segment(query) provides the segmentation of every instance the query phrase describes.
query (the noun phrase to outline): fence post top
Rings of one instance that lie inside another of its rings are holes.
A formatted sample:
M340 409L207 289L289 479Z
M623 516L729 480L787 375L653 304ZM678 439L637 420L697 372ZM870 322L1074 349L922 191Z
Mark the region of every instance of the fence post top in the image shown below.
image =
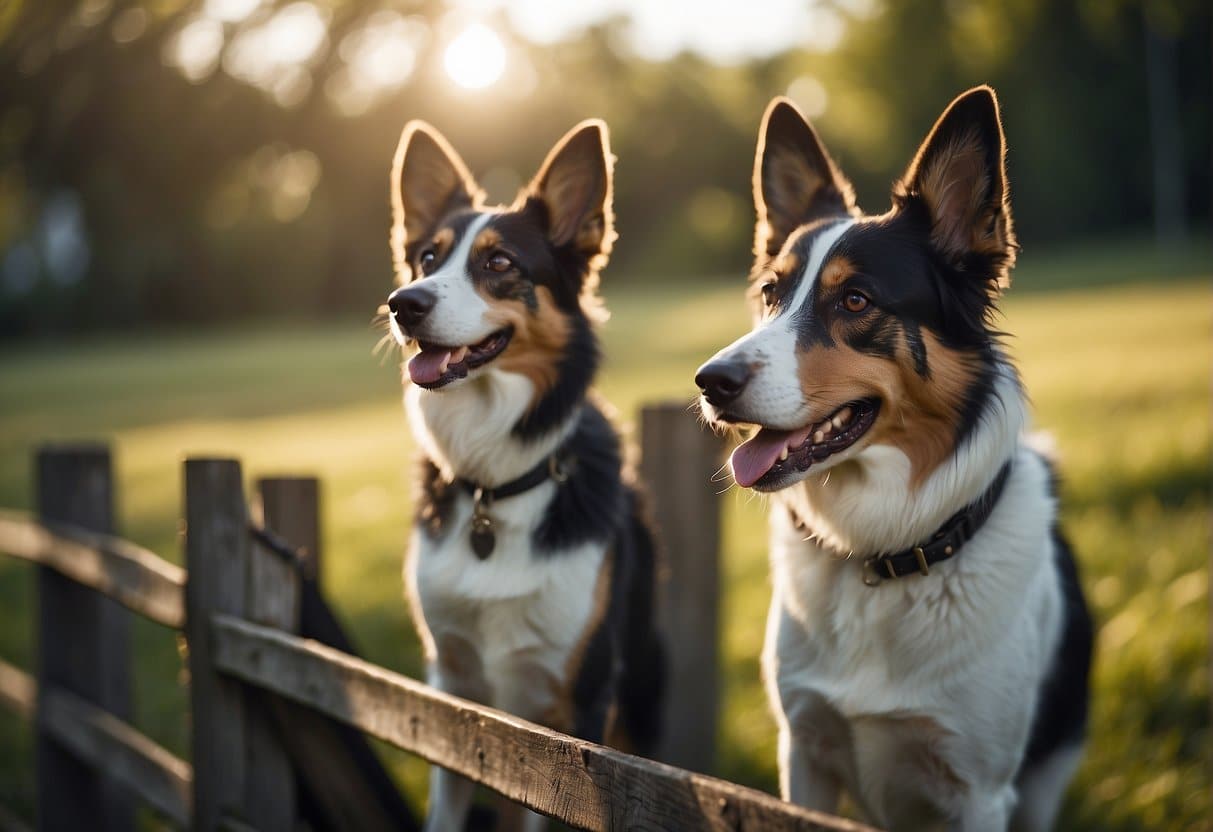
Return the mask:
M93 457L107 459L112 455L110 446L102 441L82 440L84 441L73 440L60 442L46 442L37 446L36 453L38 457Z

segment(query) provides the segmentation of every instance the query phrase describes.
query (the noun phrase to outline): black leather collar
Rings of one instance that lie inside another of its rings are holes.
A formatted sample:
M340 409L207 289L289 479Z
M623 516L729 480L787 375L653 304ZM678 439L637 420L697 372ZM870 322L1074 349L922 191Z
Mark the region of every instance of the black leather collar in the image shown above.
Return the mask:
M991 485L974 501L948 519L927 542L896 553L875 555L863 560L863 580L866 585L875 586L887 579L894 579L913 574L929 575L929 566L952 558L981 528L988 519L1002 494L1010 473L1011 464L1008 460L1001 469Z
M945 561L958 554L962 546L975 536L987 520L1001 496L1011 471L1011 462L1007 461L989 487L975 500L950 517L926 542L895 553L883 553L870 556L863 561L862 579L867 586L875 586L886 580L917 574L928 575L932 565ZM797 519L797 526L811 532L807 525Z
M464 478L456 478L455 482L470 495L487 505L497 501L523 493L541 484L550 478L558 483L565 481L568 477L573 459L561 451L557 451L520 476L497 487L487 488L472 480Z
M494 520L489 510L495 501L521 494L550 479L559 485L568 479L573 461L573 456L559 450L517 478L494 488L487 488L469 479L459 477L455 481L472 497L473 505L470 534L471 549L479 559L485 560L492 554L496 543L496 532Z

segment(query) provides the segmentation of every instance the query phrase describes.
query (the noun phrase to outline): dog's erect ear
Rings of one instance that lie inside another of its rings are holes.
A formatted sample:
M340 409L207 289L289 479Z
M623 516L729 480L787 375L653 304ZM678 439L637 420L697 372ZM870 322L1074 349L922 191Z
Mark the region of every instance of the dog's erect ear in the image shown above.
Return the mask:
M610 152L607 126L602 120L590 119L575 126L553 147L527 190L529 196L539 201L546 208L548 237L558 246L570 245L589 258L608 254L614 239L612 204L612 190L613 157Z
M760 129L753 174L753 187L757 219L755 238L755 257L772 257L777 254L793 230L809 222L831 216L843 217L857 213L852 187L835 165L814 129L790 100L781 97L773 100L767 109Z
M454 209L475 204L480 199L481 194L466 166L444 137L425 122L415 120L408 123L404 129L394 159L391 176L393 217L392 246L397 268L407 267L406 246L432 231L442 217Z
M1016 250L1005 169L1006 146L996 94L987 86L980 86L957 97L943 113L923 143L895 191L895 201L921 200L930 218L932 243L945 257L961 268L980 267L984 259L993 271L987 275L1000 286L1007 285Z

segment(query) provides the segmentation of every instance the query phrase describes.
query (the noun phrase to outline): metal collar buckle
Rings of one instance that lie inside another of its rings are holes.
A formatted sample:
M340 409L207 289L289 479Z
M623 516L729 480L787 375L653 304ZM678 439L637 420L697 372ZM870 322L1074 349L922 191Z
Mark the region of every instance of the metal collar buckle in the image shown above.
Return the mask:
M549 459L548 469L550 478L557 484L561 484L565 482L569 479L570 473L568 461L554 453Z
M868 586L877 586L883 581L883 577L877 570L876 566L879 556L872 556L863 560L862 565L862 579L864 584Z

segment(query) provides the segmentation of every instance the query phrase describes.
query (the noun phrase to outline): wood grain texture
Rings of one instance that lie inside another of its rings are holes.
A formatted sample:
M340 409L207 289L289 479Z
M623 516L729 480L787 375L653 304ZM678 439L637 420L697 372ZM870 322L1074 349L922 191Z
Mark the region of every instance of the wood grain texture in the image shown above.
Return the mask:
M37 567L37 677L39 691L59 690L71 693L123 719L130 719L132 708L130 614L112 600L49 567ZM135 803L130 794L104 771L83 763L46 730L36 730L35 743L38 826L45 829L74 829L129 830L135 825ZM65 524L108 535L113 533L113 489L109 449L98 445L43 447L36 456L38 516L46 526Z
M641 415L641 473L650 493L661 546L661 580L657 611L660 630L667 645L668 677L659 758L671 764L703 772L714 771L719 700L719 619L720 499L712 477L719 467L723 446L718 438L704 429L683 402L674 402L645 407Z
M283 728L298 730L302 726L281 726L274 724L264 692L249 688L245 693L247 776L245 787L244 818L254 828L269 830L294 828L297 820L297 800L294 769L283 742ZM248 551L245 615L248 620L290 633L298 632L300 608L300 578L295 565L254 543ZM266 501L265 486L258 484L258 504ZM269 501L274 502L280 496L269 486Z
M243 617L245 610L250 542L240 465L231 459L188 459L184 465L186 534L186 636L189 650L192 758L194 767L193 829L206 832L218 829L225 814L242 815L248 778L244 692L238 682L218 672L213 661L211 617L215 612Z
M75 582L103 593L129 609L163 625L177 629L184 627L184 595L185 571L148 550L123 539L63 524L49 528L35 519L16 512L0 511L0 552L46 566Z
M752 789L633 756L546 729L504 713L444 694L423 684L316 643L255 625L231 616L216 615L212 625L215 668L316 709L380 739L475 780L531 808L578 828L601 830L844 830L858 832L871 827L799 808Z
M280 537L294 545L301 555L307 577L316 580L321 573L320 524L319 508L320 502L320 485L316 477L267 477L258 479L257 486L264 523Z

